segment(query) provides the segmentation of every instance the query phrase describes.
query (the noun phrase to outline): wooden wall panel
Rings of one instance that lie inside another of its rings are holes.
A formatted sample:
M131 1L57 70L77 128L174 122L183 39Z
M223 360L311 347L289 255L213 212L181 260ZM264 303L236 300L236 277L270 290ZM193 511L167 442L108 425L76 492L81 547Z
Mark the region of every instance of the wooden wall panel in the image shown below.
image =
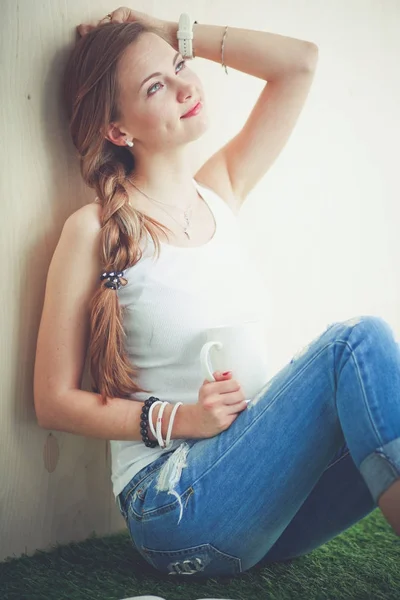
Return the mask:
M82 11L81 2L2 0L0 51L1 62L0 117L1 136L0 153L0 188L2 216L0 231L0 249L2 257L2 277L0 313L1 334L0 341L1 372L0 381L0 470L2 484L0 488L0 559L47 548L52 544L84 539L94 531L99 535L122 529L125 525L115 505L111 487L109 446L107 441L87 438L56 431L51 432L38 427L33 402L33 372L37 334L43 303L47 270L65 219L73 212L93 198L93 192L84 187L60 102L59 82L67 51L74 37L74 26L90 14L88 10ZM88 377L86 368L83 386L87 390ZM97 7L92 13L99 14L98 2ZM107 4L104 14L111 8Z

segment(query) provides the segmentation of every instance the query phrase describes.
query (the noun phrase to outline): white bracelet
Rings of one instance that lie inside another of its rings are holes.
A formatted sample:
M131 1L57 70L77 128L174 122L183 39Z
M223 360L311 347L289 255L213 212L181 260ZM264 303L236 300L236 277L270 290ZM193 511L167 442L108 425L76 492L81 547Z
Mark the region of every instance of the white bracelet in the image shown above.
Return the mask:
M154 437L157 438L156 432L153 424L152 415L153 408L158 404L162 404L163 403L159 400L151 404L148 414L148 422L150 430Z
M184 404L181 402L177 402L174 406L170 416L169 424L165 443L166 444L165 448L170 448L173 444L173 440L170 441L170 440L173 424L177 410L181 404L182 405Z
M164 448L165 444L165 443L162 437L162 428L161 430L162 422L162 416L166 406L170 403L165 401L164 401L161 406L157 416L157 424L156 428L157 436L157 440L161 448Z

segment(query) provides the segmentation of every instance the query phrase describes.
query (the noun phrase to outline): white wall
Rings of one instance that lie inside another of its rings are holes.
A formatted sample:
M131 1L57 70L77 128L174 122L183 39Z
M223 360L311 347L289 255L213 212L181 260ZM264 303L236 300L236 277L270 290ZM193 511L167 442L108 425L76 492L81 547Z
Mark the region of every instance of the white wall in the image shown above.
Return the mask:
M330 322L364 314L382 315L400 335L400 289L398 266L400 256L398 158L400 87L396 57L400 55L400 6L396 0L380 3L369 0L294 1L249 0L245 3L228 0L175 2L136 2L137 9L171 21L187 9L199 22L261 29L313 41L321 48L318 70L307 104L283 153L244 204L241 217L252 250L270 290L273 315L270 324L271 372L277 371L304 345ZM0 464L2 483L0 490L0 559L36 551L52 544L84 539L94 530L99 535L124 527L111 493L108 442L39 429L35 419L32 387L35 348L48 266L66 217L94 197L91 190L84 189L61 109L58 92L59 77L76 24L105 15L113 7L104 1L52 0L3 0L0 27L1 84L0 91L0 187L1 201L0 250L2 258L0 372ZM221 66L198 58L191 66L203 77L212 116L210 131L192 148L195 167L238 131L257 97L263 83L230 69L227 77ZM230 112L223 105L235 100Z

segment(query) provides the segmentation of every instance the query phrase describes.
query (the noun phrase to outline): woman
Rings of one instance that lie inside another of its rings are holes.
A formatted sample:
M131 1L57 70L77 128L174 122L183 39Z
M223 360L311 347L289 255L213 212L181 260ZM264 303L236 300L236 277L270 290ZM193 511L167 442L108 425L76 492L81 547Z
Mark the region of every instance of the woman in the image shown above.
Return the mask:
M396 533L400 534L400 349L388 324L380 317L366 316L332 324L266 384L248 405L236 374L214 372L215 382L202 378L197 355L206 327L223 319L228 308L234 316L248 309L261 316L258 281L240 241L237 215L242 203L276 158L293 129L313 81L318 55L315 44L266 32L199 24L184 27L184 17L179 23L162 21L124 7L111 13L99 23L79 26L81 36L69 59L65 75L65 97L73 142L79 153L82 176L98 197L68 217L50 266L35 365L35 404L40 426L111 440L113 491L136 548L149 563L165 574L201 577L237 574L265 561L287 560L318 548L379 506ZM187 64L194 50L195 54L268 81L242 129L192 176L187 147L208 129L203 85ZM94 393L79 389L88 347Z

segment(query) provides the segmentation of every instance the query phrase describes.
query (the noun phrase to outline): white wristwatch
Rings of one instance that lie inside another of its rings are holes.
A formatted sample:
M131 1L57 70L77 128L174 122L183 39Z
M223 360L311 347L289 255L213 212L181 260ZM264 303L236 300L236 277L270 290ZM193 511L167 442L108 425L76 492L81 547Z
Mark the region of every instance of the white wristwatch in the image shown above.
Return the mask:
M186 13L181 13L179 20L177 36L178 41L179 51L184 58L193 59L194 57L192 44L193 34L193 26L196 21L192 22L189 15Z

